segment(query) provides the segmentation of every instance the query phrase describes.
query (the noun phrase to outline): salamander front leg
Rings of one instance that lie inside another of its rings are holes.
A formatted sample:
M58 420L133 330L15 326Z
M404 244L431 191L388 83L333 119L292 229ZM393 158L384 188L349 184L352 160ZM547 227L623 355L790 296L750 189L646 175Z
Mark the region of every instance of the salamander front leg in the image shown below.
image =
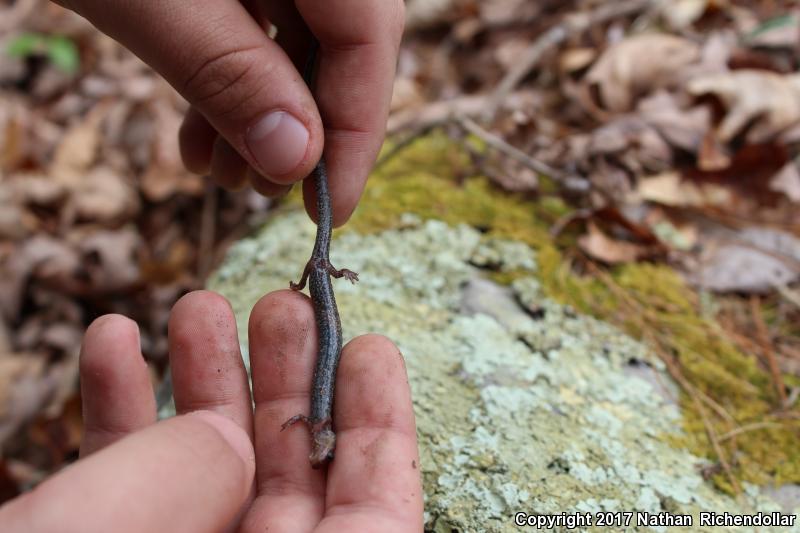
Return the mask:
M348 269L344 269L338 270L329 263L327 264L328 272L333 278L339 279L343 277L349 281L354 284L358 279L358 274Z

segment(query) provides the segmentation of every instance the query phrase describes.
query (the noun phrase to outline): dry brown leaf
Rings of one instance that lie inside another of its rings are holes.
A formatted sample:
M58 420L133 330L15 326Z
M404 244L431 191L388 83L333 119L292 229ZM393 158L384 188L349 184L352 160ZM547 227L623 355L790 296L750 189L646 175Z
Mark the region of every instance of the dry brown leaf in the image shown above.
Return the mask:
M785 75L759 70L738 70L725 73L709 75L690 80L687 87L689 92L696 96L711 94L718 98L725 108L727 113L717 129L717 137L724 142L729 142L746 127L750 127L747 134L747 140L754 144L766 142L800 122L800 75Z
M681 30L686 28L695 22L705 13L709 6L710 0L671 0L666 2L662 2L660 8L661 14L672 29Z
M637 195L642 199L648 201L674 207L691 207L700 208L710 206L728 206L732 201L734 193L727 188L719 185L704 183L700 184L685 180L676 172L665 172L665 173L639 180L636 191Z
M50 168L50 173L56 178L67 184L70 184L83 179L83 175L95 160L101 137L100 127L109 107L108 102L101 102L90 111L82 121L69 128L60 141L56 148Z
M408 0L406 3L406 23L405 25L406 31L424 29L451 21L453 9L464 0Z
M25 240L20 246L13 249L0 263L0 307L6 317L12 320L17 320L23 293L26 289L29 278L34 276L65 288L71 286L74 274L79 270L80 264L78 256L74 250L62 241L45 235L35 235Z
M128 219L136 213L140 206L136 191L132 185L117 172L107 167L99 166L86 175L79 181L73 184L73 189L70 202L78 218L91 221L110 222Z
M683 69L700 58L700 49L696 44L688 40L665 34L643 34L628 38L609 48L591 69L584 80L589 87L596 87L603 107L614 112L623 112L632 109L637 98L658 89L672 86L679 80Z
M690 270L687 276L691 282L705 289L721 292L762 293L784 286L800 278L800 239L790 233L769 227L748 227L741 229L735 229L705 217L695 218L695 224L699 232L700 253L695 264L686 266Z
M793 161L789 161L770 181L769 188L774 191L782 193L793 202L800 203L800 172L798 171L797 164Z
M779 24L772 24L762 29L748 39L748 44L755 46L794 49L800 44L800 11L796 11L790 15L785 16Z
M622 166L632 175L638 175L657 172L671 165L673 154L672 149L656 129L635 115L630 114L621 116L593 131L587 139L582 139L582 135L572 136L568 141L570 148L570 162L581 161L589 173L595 174L603 169L597 169L598 164L596 160L600 156L615 164Z
M45 403L52 392L54 383L44 378L46 361L44 357L33 354L1 354L0 359L0 445L16 431L20 424L34 416Z
M588 225L588 233L579 238L578 243L581 249L588 255L594 259L610 264L620 264L633 262L652 253L648 247L626 241L617 240L607 236L595 223L591 222Z
M777 286L786 284L797 278L797 273L784 262L777 258L754 247L738 244L725 244L705 250L700 259L700 268L690 278L694 283L706 290L722 292L764 293Z
M707 172L715 172L724 170L730 167L732 162L732 157L726 145L721 142L714 131L709 130L703 137L697 153L697 168L702 171Z
M5 94L0 94L0 176L14 170L25 158L29 141L26 131L30 120L29 112L21 99Z
M8 186L4 183L0 183L0 205L2 205L2 209L0 209L0 238L14 240L19 240L25 237L29 233L29 229L22 223L24 216L24 210L16 199L12 188Z
M82 256L82 263L88 276L91 289L96 292L103 292L128 288L138 281L140 276L137 252L141 245L141 237L132 227L120 230L114 231L98 231L80 239L78 246Z
M705 132L709 130L711 114L709 109L704 106L683 109L674 95L665 91L659 91L651 96L640 100L637 111L644 121L656 128L663 137L674 146L693 153L699 149Z
M572 73L583 69L590 65L597 57L597 51L593 48L571 48L564 51L559 58L559 67L562 72L567 73Z
M187 171L184 167L179 154L178 133L182 120L182 115L164 100L156 100L151 106L154 122L154 133L150 147L150 155L147 168L140 181L140 186L145 196L151 201L162 201L179 192L198 196L203 190L203 178Z

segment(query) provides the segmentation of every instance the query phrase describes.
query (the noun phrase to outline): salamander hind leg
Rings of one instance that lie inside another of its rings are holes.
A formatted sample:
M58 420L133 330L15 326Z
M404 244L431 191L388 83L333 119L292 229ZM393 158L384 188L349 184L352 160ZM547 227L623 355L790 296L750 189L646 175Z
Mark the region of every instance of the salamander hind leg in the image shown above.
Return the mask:
M286 421L281 425L281 432L292 426L298 422L303 422L309 426L313 425L309 417L305 415L299 414L293 416Z
M282 424L281 431L284 430L298 422L302 422L309 427L311 434L311 450L309 458L312 468L317 469L323 466L333 459L336 442L335 434L332 428L331 419L327 417L321 420L313 420L305 415L298 414L292 417Z
M309 275L312 264L313 258L307 262L302 274L300 281L297 283L290 281L290 289L296 291L302 290L305 286Z

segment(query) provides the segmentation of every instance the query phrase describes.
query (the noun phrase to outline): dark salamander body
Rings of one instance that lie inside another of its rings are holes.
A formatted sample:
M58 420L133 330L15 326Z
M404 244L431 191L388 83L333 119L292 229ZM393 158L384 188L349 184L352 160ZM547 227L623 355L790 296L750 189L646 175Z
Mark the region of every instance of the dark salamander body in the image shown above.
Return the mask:
M335 445L335 434L332 428L332 411L336 376L342 344L341 324L333 290L331 276L338 278L344 277L354 283L358 278L357 274L346 269L338 270L331 265L329 259L329 252L332 229L332 216L325 162L321 160L314 170L317 193L318 227L314 249L299 283L289 283L292 290L302 290L308 279L318 332L318 354L312 386L310 416L296 415L283 424L283 429L301 420L306 422L310 427L312 439L311 463L314 468L319 468L332 458Z

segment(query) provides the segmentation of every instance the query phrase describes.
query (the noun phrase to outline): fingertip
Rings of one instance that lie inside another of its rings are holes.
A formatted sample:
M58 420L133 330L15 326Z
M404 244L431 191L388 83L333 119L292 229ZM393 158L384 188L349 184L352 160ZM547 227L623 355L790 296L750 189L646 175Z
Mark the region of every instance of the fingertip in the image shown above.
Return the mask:
M331 181L329 185L333 216L333 227L337 228L345 224L350 218L354 212L360 199L365 183L366 177L363 181L353 180L347 183L342 183L339 181ZM309 216L315 223L318 222L316 187L313 180L310 179L303 182L303 190L304 206ZM333 175L329 173L329 179Z
M213 310L221 311L232 312L232 308L229 302L225 297L218 293L213 291L201 289L189 292L181 297L173 306L170 318L170 322L178 321L186 318L187 314L191 315L202 311L204 315Z
M155 421L156 412L155 400L147 365L141 353L139 330L135 322L121 315L106 315L95 320L88 328L83 343L79 360L80 383L84 428L80 454L84 456L104 447L124 436L147 426Z
M249 326L252 328L261 327L269 329L274 325L293 323L302 323L314 318L310 300L306 295L299 291L288 289L283 289L263 295L254 306L250 316Z
M337 387L337 400L339 407L336 412L336 427L340 430L364 427L382 429L395 429L410 435L415 435L415 424L404 358L398 347L389 339L379 334L368 334L353 339L343 348L337 380L341 379L347 383L347 387Z
M118 371L121 367L125 367L132 362L147 366L141 355L139 329L136 322L122 315L116 314L108 314L95 319L87 329L83 340L79 363L81 378L95 386L101 386L105 389L113 388L115 384L115 376L121 377Z
M173 393L177 413L187 413L199 410L213 410L238 423L247 433L252 434L252 410L249 380L241 353L234 312L227 299L214 291L198 290L183 296L173 307L168 327Z

